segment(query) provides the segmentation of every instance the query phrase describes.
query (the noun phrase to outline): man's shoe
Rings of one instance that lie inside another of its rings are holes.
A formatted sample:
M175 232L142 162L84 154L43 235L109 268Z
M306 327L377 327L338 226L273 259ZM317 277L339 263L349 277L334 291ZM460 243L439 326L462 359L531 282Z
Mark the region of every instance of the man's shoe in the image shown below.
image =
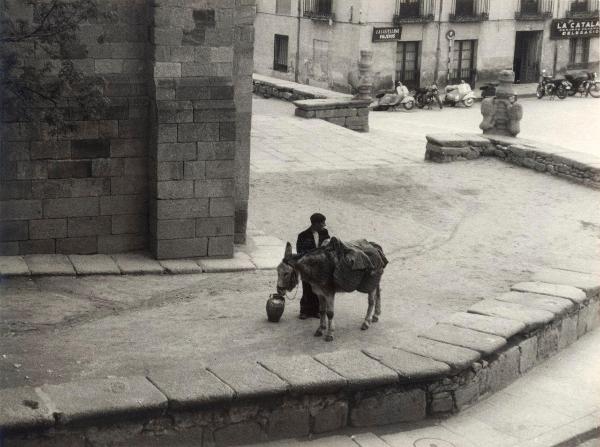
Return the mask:
M299 319L304 320L310 317L309 316L309 315L304 313L300 313L299 315Z

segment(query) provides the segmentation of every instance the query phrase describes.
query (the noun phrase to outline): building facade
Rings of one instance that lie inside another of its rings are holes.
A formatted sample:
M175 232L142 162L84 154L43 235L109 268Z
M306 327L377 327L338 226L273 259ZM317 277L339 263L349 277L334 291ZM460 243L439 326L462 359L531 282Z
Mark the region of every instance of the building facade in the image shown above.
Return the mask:
M519 83L536 82L542 70L552 73L559 73L569 69L585 69L598 70L599 50L598 0L306 0L257 0L255 58L255 72L262 74L340 91L350 91L361 50L372 50L376 89L391 86L394 80L399 80L411 87L424 86L434 81L442 85L465 80L473 85L494 79L500 69L513 69Z

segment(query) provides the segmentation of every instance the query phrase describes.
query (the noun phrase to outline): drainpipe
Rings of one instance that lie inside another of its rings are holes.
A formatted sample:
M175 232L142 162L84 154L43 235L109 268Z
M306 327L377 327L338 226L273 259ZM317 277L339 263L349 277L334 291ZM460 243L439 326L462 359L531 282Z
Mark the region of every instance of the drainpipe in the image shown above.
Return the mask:
M436 56L434 72L434 77L433 82L437 83L437 78L439 69L439 65L441 56L441 32L442 14L443 0L436 0L439 2L438 15L438 20L437 41Z
M302 0L297 0L298 4L297 11L298 15L297 22L297 41L295 63L295 70L294 79L296 83L299 83L299 74L300 52L300 32L301 28L302 6Z

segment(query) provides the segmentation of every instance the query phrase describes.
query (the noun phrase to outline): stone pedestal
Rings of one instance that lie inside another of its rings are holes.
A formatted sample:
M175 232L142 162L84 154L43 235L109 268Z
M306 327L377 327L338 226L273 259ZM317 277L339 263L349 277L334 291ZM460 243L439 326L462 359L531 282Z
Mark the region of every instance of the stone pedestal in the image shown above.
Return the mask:
M516 102L516 95L513 85L515 77L514 72L510 70L504 70L500 72L498 80L499 84L496 90L496 98L485 98L482 103L481 110L483 117L480 127L484 134L491 134L511 136L516 136L520 131L520 122L523 113L521 105Z

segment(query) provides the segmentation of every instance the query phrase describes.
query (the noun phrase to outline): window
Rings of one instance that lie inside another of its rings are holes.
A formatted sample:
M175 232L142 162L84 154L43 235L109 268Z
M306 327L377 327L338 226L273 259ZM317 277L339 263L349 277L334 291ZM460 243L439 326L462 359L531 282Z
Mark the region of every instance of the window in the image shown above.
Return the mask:
M570 40L570 64L586 64L589 62L589 58L590 38L578 38Z
M304 16L314 19L321 20L333 18L332 4L332 0L304 0Z
M587 12L588 10L588 0L573 0L570 6L570 11L573 12Z
M291 13L291 0L276 0L276 14L283 15L290 15Z
M275 34L274 39L274 58L273 69L277 71L287 72L288 68L288 36Z
M456 0L455 13L456 16L472 16L474 13L474 1L472 0Z

